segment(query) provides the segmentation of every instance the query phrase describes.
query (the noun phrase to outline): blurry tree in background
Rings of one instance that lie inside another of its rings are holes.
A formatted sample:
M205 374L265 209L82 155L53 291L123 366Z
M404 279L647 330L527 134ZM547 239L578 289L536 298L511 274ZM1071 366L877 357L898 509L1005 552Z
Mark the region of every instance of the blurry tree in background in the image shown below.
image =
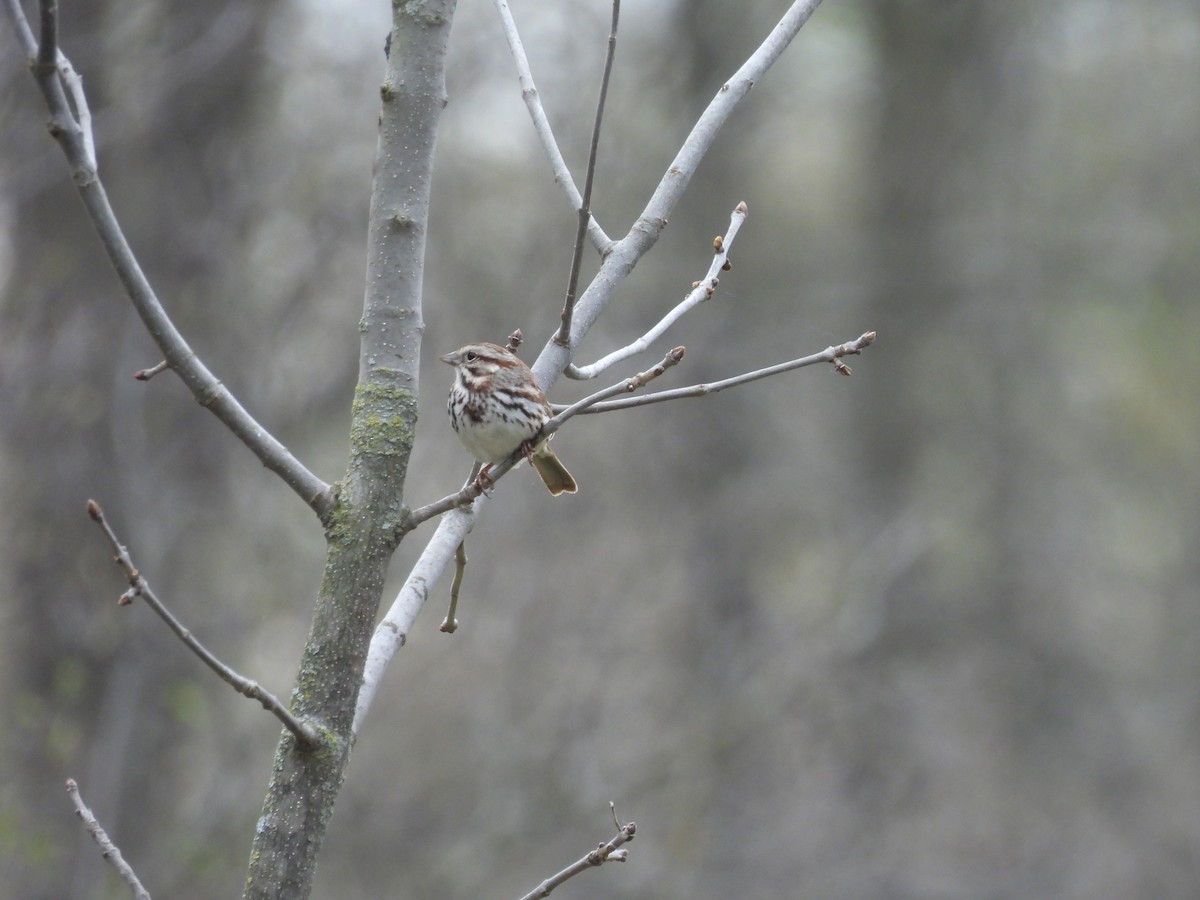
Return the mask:
M685 381L714 379L878 329L881 340L848 381L806 371L693 403L577 421L556 440L583 492L555 503L521 471L475 530L458 634L444 638L427 612L388 678L358 743L318 872L317 896L517 896L605 833L608 800L640 826L629 863L560 889L616 897L823 896L1192 897L1200 861L1200 553L1200 374L1193 346L1200 331L1200 10L1186 0L990 4L841 0L824 5L719 139L661 240L584 346L585 360L643 331L690 287L737 200L751 209L720 291L666 342L688 344ZM303 642L323 545L308 513L168 377L138 385L129 374L159 358L96 248L11 35L0 58L0 501L0 698L7 723L0 744L0 870L13 897L121 896L72 815L60 785L71 774L156 897L236 896L277 730L189 659L142 609L109 607L120 587L82 501L98 496L163 596L212 647L282 695ZM64 46L87 81L109 194L150 277L205 360L287 445L328 478L343 464L361 301L366 215L387 11L236 1L166 10L145 4L64 4ZM464 3L456 19L427 260L427 348L438 352L519 326L537 347L555 324L574 225L537 147L491 10ZM782 5L626 2L594 208L602 222L630 219L703 106L777 18ZM575 172L584 159L609 9L583 1L515 5L544 101ZM443 419L447 374L429 352L409 503L432 501L458 484L467 461ZM398 586L417 547L403 547L393 567ZM586 389L560 382L556 401Z

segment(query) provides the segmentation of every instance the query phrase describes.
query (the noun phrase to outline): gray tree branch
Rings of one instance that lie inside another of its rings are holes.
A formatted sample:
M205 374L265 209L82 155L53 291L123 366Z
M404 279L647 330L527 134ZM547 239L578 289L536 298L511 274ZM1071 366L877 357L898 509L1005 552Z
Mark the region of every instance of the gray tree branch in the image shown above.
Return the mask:
M728 388L746 384L801 368L828 362L838 374L851 375L851 368L840 361L847 355L860 355L876 338L876 332L867 332L855 340L829 347L818 353L744 373L714 382L697 384L635 397L622 398L596 403L579 412L584 413L598 413L626 409L673 400L705 396Z
M126 862L119 848L110 838L92 811L85 804L80 794L78 786L74 779L66 780L66 789L79 817L84 823L86 829L99 847L104 858L110 861L120 876L127 884L136 900L150 900L151 895L146 891L132 867Z
M521 900L532 900L549 896L553 890L571 878L589 869L598 867L609 861L627 861L626 850L620 849L625 844L632 840L637 831L635 822L630 822L620 827L615 836L556 874L545 880L532 891L522 897Z
M328 513L331 503L327 485L296 459L289 450L250 415L222 382L207 368L174 325L137 261L109 202L96 162L90 119L80 79L61 52L57 42L57 3L52 0L40 0L41 41L35 40L18 0L4 0L19 42L29 58L31 69L50 113L49 131L65 153L75 184L107 256L140 318L164 355L167 365L174 370L196 399L234 433L269 469L277 474L322 518ZM67 94L75 100L74 110Z
M328 543L324 577L318 593L310 634L302 654L291 706L302 719L321 723L326 739L317 753L301 745L290 732L284 732L277 747L271 779L254 840L244 895L247 900L302 900L310 894L317 860L353 745L352 722L388 565L404 530L403 492L417 419L425 244L436 133L446 98L444 75L455 0L393 3L391 41L381 93L381 111L368 228L368 258L361 325L359 378L352 408L350 457L326 529Z
M278 698L254 681L241 676L212 653L171 612L152 589L140 570L135 566L127 549L109 524L99 504L93 500L87 502L87 513L103 530L114 552L114 560L122 569L131 588L120 599L121 604L128 604L133 597L141 598L167 625L171 630L202 662L239 693L258 702L278 719L304 745L316 745L319 736L310 725L297 719Z
M547 155L555 180L563 189L573 210L581 210L583 199L560 150L542 104L516 24L506 0L493 0L501 22L502 28L515 64L522 91L522 96L531 117L537 137ZM603 253L612 241L589 210L588 237L598 251Z

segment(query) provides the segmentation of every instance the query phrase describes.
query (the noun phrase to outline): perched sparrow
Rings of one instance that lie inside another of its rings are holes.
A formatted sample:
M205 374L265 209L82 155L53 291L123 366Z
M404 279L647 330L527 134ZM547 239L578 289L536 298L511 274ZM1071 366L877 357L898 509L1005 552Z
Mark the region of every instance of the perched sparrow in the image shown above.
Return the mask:
M513 352L492 343L475 343L439 357L456 369L448 403L451 424L464 447L479 461L485 464L480 473L481 482L485 482L491 465L502 461L523 445L528 459L553 495L577 492L577 484L544 439L534 445L529 444L552 414L548 401L531 370Z

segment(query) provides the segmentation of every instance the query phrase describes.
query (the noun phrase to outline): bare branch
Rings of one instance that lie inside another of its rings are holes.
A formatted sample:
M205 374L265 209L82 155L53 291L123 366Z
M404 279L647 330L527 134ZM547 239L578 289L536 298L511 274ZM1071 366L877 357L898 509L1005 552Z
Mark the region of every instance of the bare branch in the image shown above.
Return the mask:
M329 486L306 468L241 406L229 390L207 369L176 328L147 280L113 212L97 169L90 115L81 80L57 45L57 6L54 0L40 0L41 42L35 42L18 0L5 0L23 49L36 48L31 67L50 114L50 131L67 158L77 188L110 262L144 324L163 353L167 365L175 371L199 403L215 414L269 469L277 474L322 518L333 508ZM74 111L64 89L64 84L74 101Z
M607 250L598 273L576 304L572 321L570 348L550 340L531 367L544 389L549 390L571 360L571 348L578 346L639 260L656 243L697 168L728 119L753 86L777 60L818 6L821 0L795 0L763 42L737 71L719 90L695 124L637 220L626 235Z
M596 240L594 220L589 232L595 245L603 247L604 258L600 270L574 307L569 348L550 340L531 368L545 390L549 390L571 360L571 349L586 335L640 257L654 245L693 174L721 128L753 85L775 62L819 4L820 0L796 0L765 40L715 96L686 139L638 220L620 242L613 244ZM442 575L458 546L488 502L488 496L477 496L470 502L463 491L412 512L405 524L406 529L433 515L445 513L405 583L372 638L351 732L357 736L390 659L403 643L434 582ZM520 71L526 100L555 171L578 209L581 199L571 183L544 116L505 0L495 0ZM500 465L490 471L497 477Z
M537 135L549 159L555 180L562 186L573 209L577 211L584 207L583 199L571 176L570 171L557 144L534 82L530 66L507 0L493 0L516 67L524 101L530 114ZM606 252L612 241L589 211L588 234L594 247L602 254Z
M120 850L109 837L93 813L84 803L79 792L78 786L74 779L66 780L66 789L78 815L81 819L90 835L100 848L103 857L111 862L120 876L128 885L134 897L138 900L150 900L150 895L142 885L133 869L124 859Z
M42 0L39 4L41 37L39 45L37 62L39 67L45 69L55 69L58 50L57 18L58 10L56 0Z
M478 496L471 510L452 509L442 517L430 541L413 567L400 591L373 634L357 699L351 734L357 737L389 661L405 643L416 617L428 597L429 591L442 575L451 558L474 525L477 514L488 497Z
M597 867L608 861L619 861L623 862L627 860L627 851L617 849L633 839L636 833L636 823L630 822L619 829L618 833L606 843L602 843L598 847L563 870L547 879L520 900L532 900L549 896L554 889L569 879L590 868Z
M599 413L625 409L678 399L699 397L796 369L822 363L831 363L838 374L850 375L851 371L840 359L846 355L858 355L876 339L876 332L872 331L864 334L857 339L840 345L829 347L819 353L710 383L692 385L633 398L624 398L595 404L579 412L586 413Z
M450 590L450 601L447 614L439 630L445 633L453 633L457 630L458 624L456 613L459 594L464 577L468 559L465 549L465 540L459 544L455 554L456 567Z
M582 203L578 212L579 219L568 283L559 329L554 340L564 347L569 347L571 323L577 292L585 237L590 219L591 201L603 116L615 52L620 10L620 0L612 0L612 18L605 65L601 82L589 152Z
M620 393L630 393L641 388L681 361L685 353L685 347L679 346L669 351L659 363L647 370L633 376L560 409L542 428L542 434L552 434L560 428L564 422L575 415L585 412L610 397Z
M299 720L272 694L253 681L243 677L224 664L195 638L192 634L165 606L153 592L148 582L134 565L126 547L122 544L107 521L99 504L90 499L87 504L88 515L102 528L114 550L114 559L125 573L130 589L117 601L121 605L128 605L136 597L142 598L192 652L213 671L240 694L257 701L277 718L304 745L313 746L319 743L319 735L312 726Z
M642 352L661 336L680 318L696 306L712 297L719 283L718 273L729 267L728 254L737 234L748 213L748 206L742 201L733 211L727 233L714 242L714 257L708 271L702 279L694 283L692 291L673 309L651 329L632 343L608 354L594 363L580 367L570 364L565 371L567 377L578 380L592 379L616 363Z
M28 61L32 66L35 62L38 51L38 43L34 38L23 9L19 0L3 0L14 27L14 32Z

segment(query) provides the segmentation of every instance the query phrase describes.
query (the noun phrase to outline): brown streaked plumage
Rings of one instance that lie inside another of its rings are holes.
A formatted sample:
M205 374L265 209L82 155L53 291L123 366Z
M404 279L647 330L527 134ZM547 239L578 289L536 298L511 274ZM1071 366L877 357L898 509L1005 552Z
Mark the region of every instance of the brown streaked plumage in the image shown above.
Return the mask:
M464 447L484 465L479 478L486 480L486 473L490 466L507 458L519 447L526 445L528 459L553 495L577 492L577 483L550 448L548 438L528 446L552 414L550 406L532 371L511 351L492 343L474 343L439 358L455 368L455 376L447 406L452 426Z

